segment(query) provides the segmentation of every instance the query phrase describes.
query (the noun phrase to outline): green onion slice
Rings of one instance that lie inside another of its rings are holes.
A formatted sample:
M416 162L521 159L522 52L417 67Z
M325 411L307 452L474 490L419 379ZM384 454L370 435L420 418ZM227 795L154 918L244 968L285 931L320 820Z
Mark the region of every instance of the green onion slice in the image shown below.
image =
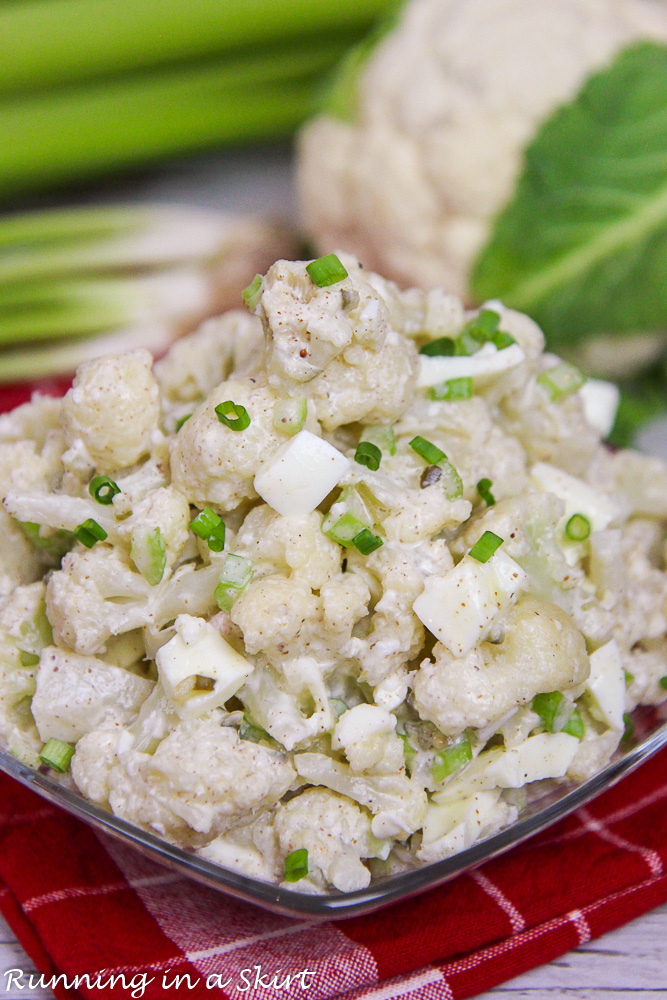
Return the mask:
M348 276L348 272L335 254L329 254L313 261L306 266L306 270L314 284L320 287L325 287L339 282Z
M159 526L149 533L141 529L133 531L130 557L139 571L149 584L154 586L161 582L166 565L166 547Z
M503 539L491 531L485 531L474 545L470 551L470 556L482 563L486 563L503 543Z
M631 686L635 679L634 675L626 669L624 671L624 675L625 685L627 689Z
M102 505L109 505L113 503L113 497L121 492L117 484L107 476L101 475L93 478L89 485L89 492L96 502Z
M379 469L382 457L382 453L379 447L374 444L367 441L360 441L355 452L354 459L357 463L366 467L375 472Z
M455 349L455 341L449 337L443 336L427 343L422 346L419 353L422 355L434 357L453 356Z
M396 442L394 430L390 425L373 425L364 427L361 438L361 441L373 444L379 448L383 454L387 454L393 457L396 453Z
M300 848L287 855L284 862L284 881L292 883L299 881L308 875L308 851L304 848Z
M488 507L495 505L495 498L491 490L492 485L492 480L488 478L482 478L477 484L477 490L479 495L486 503Z
M299 432L304 426L307 416L307 400L301 396L277 401L274 405L272 421L274 429L292 436Z
M104 541L108 536L107 532L93 519L87 519L75 529L74 534L78 541L90 549L95 545L97 541Z
M178 419L175 425L175 431L178 432L190 418L192 415L192 413L189 413Z
M251 282L242 292L242 298L243 302L249 310L254 311L261 295L263 276L257 273Z
M591 532L591 525L589 519L580 513L575 513L568 521L566 525L565 532L568 538L574 541L582 541L588 538Z
M258 744L265 741L272 743L274 742L268 732L259 726L245 713L239 729L239 737L244 740Z
M441 401L458 401L471 398L473 394L473 381L471 377L461 377L445 381L435 386L430 387L429 392L429 396L432 400Z
M22 667L31 667L37 665L40 659L39 655L25 650L19 650L19 662Z
M436 446L421 436L417 436L409 442L411 448L430 465L439 465L447 456Z
M69 769L70 763L75 751L74 747L63 741L51 738L46 743L39 756L40 760L59 773L64 773Z
M659 679L659 686L663 689L667 689L667 676L664 676Z
M498 350L502 350L515 344L516 342L515 338L503 331L497 330L491 338L491 341Z
M416 757L417 752L410 742L408 736L404 733L398 733L399 736L403 744L404 759L406 767L410 772L415 757Z
M575 367L564 362L536 376L536 383L545 390L552 402L557 402L569 396L580 389L586 381L586 377Z
M442 483L446 498L451 501L461 498L463 494L463 482L456 468L446 459L442 463Z
M629 713L624 713L623 717L624 727L624 731L620 742L627 742L633 738L635 728L633 720Z
M226 558L221 571L218 584L215 589L214 596L219 607L223 610L229 611L235 601L251 580L253 573L252 560L230 553Z
M380 537L374 534L367 528L363 528L353 539L353 544L362 555L367 555L381 547L383 543Z
M532 701L532 709L540 718L542 725L547 732L554 732L556 721L565 701L563 694L558 691L547 693L542 693L535 695Z
M562 729L561 732L568 734L580 740L584 738L585 728L579 709L575 708L570 717Z
M460 333L455 343L455 356L469 356L474 354L486 343L492 340L498 329L500 321L500 315L493 310L483 309L478 315L467 322Z
M214 408L219 421L231 430L237 432L245 430L251 424L251 419L245 407L230 400L221 403Z
M323 529L325 535L334 541L346 547L351 547L354 543L354 539L363 531L369 527L351 513L346 513L340 518L330 527Z
M190 525L193 532L199 537L208 542L208 548L215 552L219 552L224 549L225 539L225 525L222 519L208 506L196 516L192 521Z
M472 759L472 752L470 739L467 734L458 742L437 752L431 770L432 777L436 784L441 783L444 779L457 771Z

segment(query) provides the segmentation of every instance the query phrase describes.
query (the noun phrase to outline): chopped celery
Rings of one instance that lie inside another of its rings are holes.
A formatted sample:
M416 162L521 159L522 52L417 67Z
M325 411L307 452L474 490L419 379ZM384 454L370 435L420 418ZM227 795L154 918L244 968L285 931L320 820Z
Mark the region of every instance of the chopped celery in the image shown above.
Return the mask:
M215 599L221 609L229 612L234 602L247 586L253 575L252 561L248 559L234 554L229 554L226 558L221 571L218 584L215 589Z
M278 401L274 404L272 421L274 429L292 436L302 430L307 417L307 400L302 397L293 397Z
M444 779L457 771L472 759L472 751L470 738L467 734L458 741L447 747L437 751L431 770L432 777L436 784L441 783Z
M394 431L392 425L370 425L363 428L361 439L362 442L368 442L378 447L382 453L391 456L396 455L396 441Z
M166 565L166 547L159 526L152 530L140 527L132 531L132 539L130 557L139 571L149 584L154 586L161 582Z
M586 380L585 376L574 366L564 362L538 375L536 381L539 386L545 390L552 402L558 402L579 390Z
M59 773L64 773L69 769L71 760L75 752L75 748L69 744L57 739L50 738L46 743L39 755L40 760Z

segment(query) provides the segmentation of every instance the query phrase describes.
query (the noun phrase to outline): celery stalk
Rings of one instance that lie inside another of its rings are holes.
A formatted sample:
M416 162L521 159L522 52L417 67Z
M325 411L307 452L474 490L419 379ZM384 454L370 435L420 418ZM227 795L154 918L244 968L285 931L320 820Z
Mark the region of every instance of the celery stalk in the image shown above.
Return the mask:
M257 51L270 44L310 36L326 37L337 31L346 34L348 46L381 16L397 6L394 0L289 0L283 3L272 0L138 0L122 4L116 0L32 0L22 3L0 4L0 37L3 43L0 64L0 95L64 84L245 49ZM305 51L310 45L306 39L299 49Z
M316 80L320 72L333 61L341 49L339 43L304 54L296 51L250 58L234 63L216 63L109 81L84 88L36 94L0 104L0 198L43 185L153 161L167 154L183 153L226 143L283 137L291 133L309 113Z

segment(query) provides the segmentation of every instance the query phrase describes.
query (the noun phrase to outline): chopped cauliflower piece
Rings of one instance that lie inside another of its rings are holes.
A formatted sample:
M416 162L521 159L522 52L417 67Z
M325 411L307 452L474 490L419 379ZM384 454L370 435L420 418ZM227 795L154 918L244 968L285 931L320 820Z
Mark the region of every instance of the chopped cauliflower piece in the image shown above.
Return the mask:
M370 816L349 798L326 789L311 788L278 807L274 822L281 850L285 856L295 850L306 848L308 852L309 873L314 867L320 870L327 883L344 892L366 887L370 881L370 872L360 859L382 856L384 846L372 834Z
M353 772L364 772L368 774L393 774L402 770L404 763L403 744L395 732L396 726L396 718L383 708L375 705L360 704L350 709L341 715L334 729L331 748L343 750Z
M42 650L36 681L36 689L31 708L41 739L45 742L51 738L74 743L84 735L109 720L124 724L132 719L153 688L153 683L119 667L113 666L93 657L80 655L50 646Z
M153 433L157 429L159 417L159 390L151 371L152 359L148 351L138 350L127 354L106 355L79 366L73 385L62 402L62 420L68 444L72 445L80 439L96 466L106 473L132 465L149 452Z

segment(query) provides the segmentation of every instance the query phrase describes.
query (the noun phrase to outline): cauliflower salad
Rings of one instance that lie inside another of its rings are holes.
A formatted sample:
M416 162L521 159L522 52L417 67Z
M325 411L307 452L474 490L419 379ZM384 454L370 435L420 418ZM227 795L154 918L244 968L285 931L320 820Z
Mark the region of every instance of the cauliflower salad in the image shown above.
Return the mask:
M604 765L622 740L629 710L667 698L667 466L632 451L611 452L602 442L614 419L618 393L544 351L543 335L531 320L492 301L473 313L442 291L400 290L343 253L308 262L278 261L243 292L247 309L209 321L155 364L143 349L83 363L63 400L39 396L0 419L0 523L0 743L21 761L50 770L102 808L224 867L308 893L360 890L374 878L446 858L514 821L532 790L553 779L584 779Z

